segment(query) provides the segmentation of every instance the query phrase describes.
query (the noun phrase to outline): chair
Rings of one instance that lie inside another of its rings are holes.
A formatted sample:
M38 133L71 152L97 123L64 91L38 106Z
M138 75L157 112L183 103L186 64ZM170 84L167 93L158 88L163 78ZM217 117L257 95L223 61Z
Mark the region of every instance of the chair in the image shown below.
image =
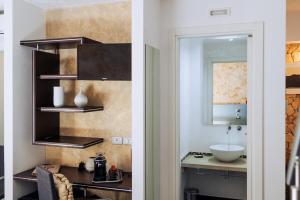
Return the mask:
M39 200L58 200L58 196L54 182L53 175L52 173L47 170L40 167L36 167L37 176L38 192ZM76 200L105 200L107 199L96 198L98 199L84 198L76 198Z
M41 200L58 200L58 195L56 190L52 173L40 167L36 167L37 177L38 192L39 198Z

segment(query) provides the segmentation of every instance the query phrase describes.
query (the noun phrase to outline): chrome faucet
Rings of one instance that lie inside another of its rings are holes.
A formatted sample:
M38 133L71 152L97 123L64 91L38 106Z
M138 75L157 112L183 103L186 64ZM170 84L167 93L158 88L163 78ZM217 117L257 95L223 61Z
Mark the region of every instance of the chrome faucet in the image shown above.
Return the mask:
M242 110L238 109L236 111L235 117L236 116L235 118L237 119L241 119L240 113L241 111Z
M229 125L227 129L226 135L227 133L227 136L232 128L231 125Z

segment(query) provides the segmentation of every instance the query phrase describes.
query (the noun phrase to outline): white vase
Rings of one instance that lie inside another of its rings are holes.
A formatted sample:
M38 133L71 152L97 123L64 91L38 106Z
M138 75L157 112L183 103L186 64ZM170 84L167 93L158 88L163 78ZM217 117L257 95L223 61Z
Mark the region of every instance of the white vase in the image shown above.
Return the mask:
M94 171L94 163L95 157L90 157L87 161L86 160L85 167L87 171L92 172Z
M64 88L60 86L57 86L53 87L53 105L56 107L62 107L64 104Z
M81 89L80 90L78 94L77 94L74 100L75 105L78 107L83 107L87 105L88 101L88 99L86 95L85 96Z

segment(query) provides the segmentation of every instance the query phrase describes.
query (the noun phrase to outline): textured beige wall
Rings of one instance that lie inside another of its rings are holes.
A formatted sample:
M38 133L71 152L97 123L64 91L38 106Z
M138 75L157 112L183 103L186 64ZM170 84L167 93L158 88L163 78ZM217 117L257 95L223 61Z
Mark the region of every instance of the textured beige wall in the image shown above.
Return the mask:
M296 94L298 95L286 95L286 159L289 160L290 155L292 148L293 143L295 134L296 122L296 120L298 116L298 112L300 104L300 95ZM287 64L297 62L295 61L300 61L300 44L290 44L286 45L286 62ZM295 74L300 74L300 68L294 67L289 67L286 72L288 76L297 73Z
M104 138L104 143L100 144L84 149L79 149L48 147L46 149L46 157L48 162L71 166L78 166L79 162L87 160L89 156L94 156L99 152L104 153L108 161L108 165L114 164L126 171L131 171L131 146L127 145L111 145L111 137L116 136L131 137L131 81L61 81L66 93L66 104L73 104L73 99L81 86L88 97L90 105L96 105L102 102L104 106L104 111L88 113L61 113L61 131L62 135L101 137ZM131 2L120 2L118 3L93 5L89 6L52 10L48 11L46 15L46 36L50 38L80 36L88 37L104 43L116 43L131 42ZM61 50L61 73L76 73L76 50ZM105 195L114 199L131 199L130 195L119 194L110 192Z
M288 63L299 62L300 60L300 44L298 43L293 43L291 44L287 44L286 47L286 63Z
M295 134L296 122L296 120L298 116L298 111L300 104L300 95L286 95L286 100L287 104L286 111L286 156L287 160L289 159L292 148L293 143Z
M213 104L245 104L247 100L247 63L243 62L236 62L234 63L214 63L213 66Z

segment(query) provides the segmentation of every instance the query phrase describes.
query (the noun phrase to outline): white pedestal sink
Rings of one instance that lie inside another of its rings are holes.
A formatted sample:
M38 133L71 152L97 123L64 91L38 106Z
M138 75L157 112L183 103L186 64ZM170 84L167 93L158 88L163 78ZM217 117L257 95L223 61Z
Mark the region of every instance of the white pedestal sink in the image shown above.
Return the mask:
M213 155L219 160L225 162L232 162L240 158L241 155L243 155L245 148L241 146L237 145L221 144L216 144L218 145L213 145L209 147Z

